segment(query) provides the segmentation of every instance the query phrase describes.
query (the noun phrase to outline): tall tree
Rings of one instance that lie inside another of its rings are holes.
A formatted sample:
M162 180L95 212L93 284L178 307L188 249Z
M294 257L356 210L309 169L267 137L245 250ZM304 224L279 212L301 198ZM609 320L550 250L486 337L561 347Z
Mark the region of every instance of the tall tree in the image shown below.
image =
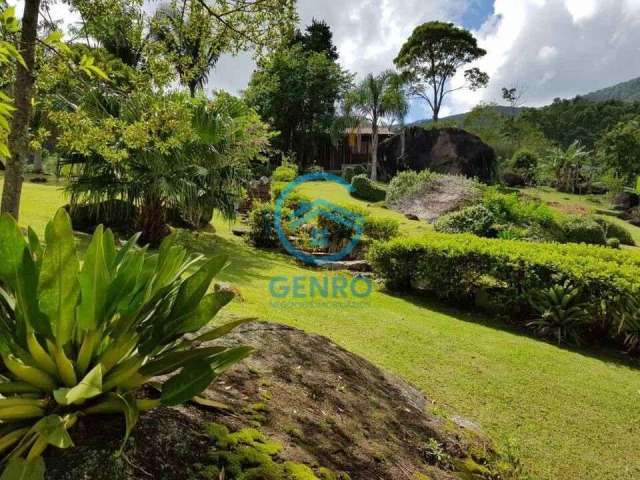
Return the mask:
M336 105L351 82L351 76L325 53L306 52L299 43L287 48L282 48L261 60L245 93L246 101L255 108L261 116L281 133L273 141L274 147L282 152L295 154L297 162L303 165L315 160L318 147L321 141L329 141L329 133L335 119Z
M402 71L410 85L410 93L425 100L432 112L434 122L438 121L441 108L445 97L454 91L466 88L474 90L486 86L489 80L488 75L477 68L470 68L464 71L466 85L459 87L451 87L451 80L462 67L486 55L486 51L478 46L476 38L468 31L455 26L451 23L435 21L418 26L404 45L394 61L395 65Z
M7 159L2 200L0 209L2 213L10 213L17 221L19 214L19 210L22 188L24 163L29 153L29 124L32 111L33 89L35 81L34 71L40 0L25 0L19 46L24 63L18 64L13 90L15 107L10 126L10 131L8 139L10 155Z
M372 126L371 175L371 180L377 180L378 159L377 154L379 139L379 128L381 123L398 118L403 119L408 110L408 102L405 94L401 77L392 71L386 71L376 76L370 74L345 96L343 109L346 117L354 117L358 120L363 120Z
M309 52L324 53L332 60L338 60L339 57L337 49L333 42L333 34L329 26L326 22L313 19L311 24L307 26L304 33L299 30L296 31L292 44L298 44L302 45L304 51Z

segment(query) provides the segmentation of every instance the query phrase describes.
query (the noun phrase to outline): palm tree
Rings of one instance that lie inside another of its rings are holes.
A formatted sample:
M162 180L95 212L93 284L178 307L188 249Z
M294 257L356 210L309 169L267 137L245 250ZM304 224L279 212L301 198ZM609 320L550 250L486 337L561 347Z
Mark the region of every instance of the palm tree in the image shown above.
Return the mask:
M401 77L393 71L387 70L376 76L370 74L345 96L343 108L346 118L352 118L357 122L369 122L372 130L371 168L371 180L377 180L378 159L377 154L379 138L379 125L384 122L391 122L396 119L402 120L408 111L408 103Z

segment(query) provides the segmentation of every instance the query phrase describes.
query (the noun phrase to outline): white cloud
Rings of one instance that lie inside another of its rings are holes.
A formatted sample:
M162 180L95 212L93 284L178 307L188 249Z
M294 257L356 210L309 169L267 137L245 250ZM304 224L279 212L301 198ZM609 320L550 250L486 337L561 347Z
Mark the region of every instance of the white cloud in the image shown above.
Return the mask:
M565 5L568 10L572 16L575 23L579 23L582 21L587 20L593 17L597 10L597 0L566 0Z
M554 59L558 54L558 50L555 46L545 45L539 50L538 54L538 58L542 61L550 61Z

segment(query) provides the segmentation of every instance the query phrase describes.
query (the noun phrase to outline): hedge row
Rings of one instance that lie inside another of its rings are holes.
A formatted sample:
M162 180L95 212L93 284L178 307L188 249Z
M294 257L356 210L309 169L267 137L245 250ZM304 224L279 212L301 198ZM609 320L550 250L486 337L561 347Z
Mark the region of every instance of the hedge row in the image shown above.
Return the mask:
M584 303L592 320L585 328L584 336L598 341L613 340L622 344L626 333L623 323L622 304L630 298L637 298L640 288L640 256L634 252L620 251L595 246L567 244L542 244L508 240L482 238L467 234L455 235L434 233L419 237L398 239L373 245L368 256L377 275L385 280L389 288L406 291L411 290L427 294L457 306L466 303L504 314L525 325L535 313L530 302L532 296L550 287L568 282L580 289L580 302Z

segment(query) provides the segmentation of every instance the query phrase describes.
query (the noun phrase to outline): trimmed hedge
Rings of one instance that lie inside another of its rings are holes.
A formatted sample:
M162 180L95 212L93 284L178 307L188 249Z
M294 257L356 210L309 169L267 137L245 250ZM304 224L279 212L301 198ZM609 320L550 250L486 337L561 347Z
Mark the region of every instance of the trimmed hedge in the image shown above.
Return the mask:
M368 169L366 165L360 165L356 164L354 165L346 165L342 167L341 175L346 181L350 183L355 176L360 175L365 175L368 173Z
M351 180L352 190L352 196L359 199L371 202L377 202L384 201L386 196L386 190L381 186L371 180L365 175L357 175Z
M613 341L622 346L625 329L620 313L627 298L637 298L640 288L640 257L637 253L581 244L542 244L519 241L481 238L470 234L456 235L434 233L419 237L403 238L374 244L367 255L377 275L383 279L389 288L405 291L411 290L427 294L457 306L464 304L476 305L505 314L524 326L534 313L529 302L531 296L542 290L567 281L581 289L580 301L586 304L592 322L586 325L581 336L600 342Z
M450 233L472 233L479 236L486 237L492 237L496 235L495 226L496 218L491 211L482 205L475 205L440 217L434 224L434 228L437 232Z

